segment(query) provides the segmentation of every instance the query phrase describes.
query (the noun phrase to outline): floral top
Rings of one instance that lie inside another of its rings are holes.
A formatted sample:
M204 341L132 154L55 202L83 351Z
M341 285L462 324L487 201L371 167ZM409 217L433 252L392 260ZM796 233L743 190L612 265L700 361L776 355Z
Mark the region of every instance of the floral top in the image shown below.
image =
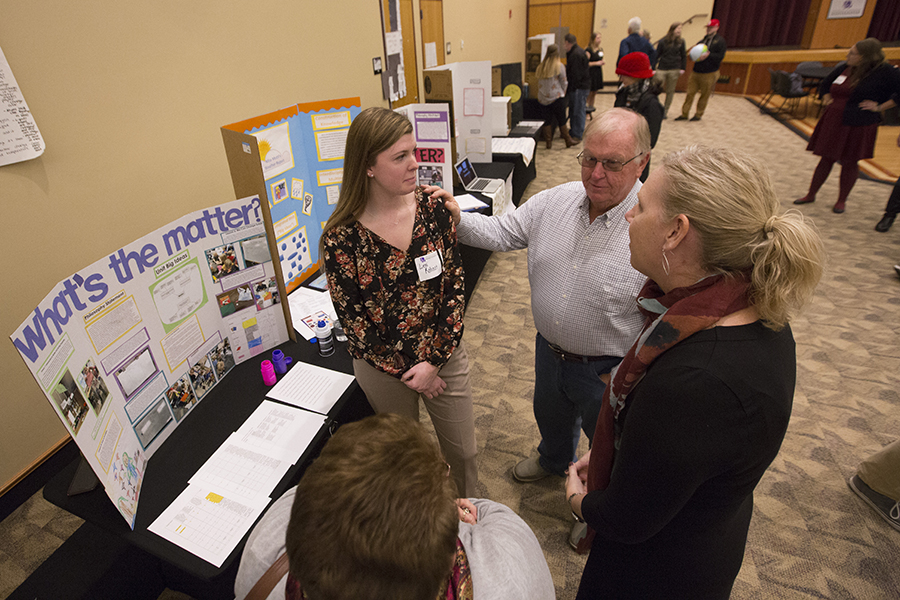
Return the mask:
M415 191L417 207L411 243L407 251L401 251L358 222L333 228L324 234L324 261L331 298L348 337L350 353L354 358L363 359L381 371L398 377L418 362L426 362L439 367L447 362L463 335L464 289L463 267L457 245L456 230L451 217L440 200L424 196L420 187ZM439 276L420 282L415 261L437 249L443 265Z

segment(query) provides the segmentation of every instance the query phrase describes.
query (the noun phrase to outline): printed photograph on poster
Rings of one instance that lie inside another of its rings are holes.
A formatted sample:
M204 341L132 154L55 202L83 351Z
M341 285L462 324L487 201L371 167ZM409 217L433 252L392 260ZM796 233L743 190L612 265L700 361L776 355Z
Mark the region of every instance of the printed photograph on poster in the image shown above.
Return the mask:
M428 185L437 186L445 189L444 184L442 170L440 167L428 166L419 166L418 171L418 184L422 186Z
M118 383L126 399L129 398L158 372L158 368L149 347L145 347L142 351L137 354L120 367L114 372L114 376Z
M865 11L866 4L866 0L831 0L829 10L827 15L827 19L835 19L858 18L862 17Z
M206 250L205 253L210 272L214 282L218 282L224 276L237 272L240 268L237 263L237 259L233 243L217 247Z
M245 284L216 296L220 311L221 316L225 317L255 305L253 293L249 284Z
M280 301L276 278L271 276L269 279L257 282L253 286L255 296L258 310L262 310L278 304Z
M201 360L190 367L189 374L194 391L198 399L202 399L209 390L215 385L216 381L208 356L204 356Z
M173 419L172 414L167 404L165 396L161 396L146 413L143 414L134 424L134 429L142 447L146 450L157 437Z
M292 178L291 197L292 199L301 200L303 199L304 187L304 183L302 179Z
M269 128L260 130L252 134L256 136L265 179L269 180L293 168L294 160L289 131L289 124L286 122Z
M82 369L78 379L78 384L82 391L86 396L95 413L99 415L109 394L109 390L98 369L94 364L93 359L88 359Z
M77 436L83 422L88 411L88 407L83 395L78 389L72 376L69 370L66 369L53 391L53 396L60 413L65 417L66 421L70 428L73 436Z
M271 183L272 198L273 204L276 204L288 197L287 183L286 179L282 179L272 184Z
M249 268L269 262L271 258L269 253L268 244L265 234L260 235L242 240L238 243L244 262L245 268Z
M229 338L226 337L223 341L216 345L209 355L211 363L214 367L217 379L220 380L235 366L235 359L231 347Z
M181 420L190 410L196 404L197 399L189 382L189 377L186 372L166 391L166 399L176 420L180 422Z

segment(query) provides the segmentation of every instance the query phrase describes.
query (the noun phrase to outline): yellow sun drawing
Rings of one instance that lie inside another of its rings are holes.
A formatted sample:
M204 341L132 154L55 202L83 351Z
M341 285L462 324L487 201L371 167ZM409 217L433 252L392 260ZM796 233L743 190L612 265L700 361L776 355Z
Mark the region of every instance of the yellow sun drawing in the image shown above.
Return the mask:
M258 141L258 144L261 160L265 161L266 156L271 149L272 149L270 144L267 139L262 139Z

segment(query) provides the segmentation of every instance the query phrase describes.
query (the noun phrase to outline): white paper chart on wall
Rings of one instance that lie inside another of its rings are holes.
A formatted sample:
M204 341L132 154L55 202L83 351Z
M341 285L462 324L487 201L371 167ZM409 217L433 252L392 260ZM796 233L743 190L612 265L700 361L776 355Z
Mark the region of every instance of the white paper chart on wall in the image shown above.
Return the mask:
M278 242L279 259L281 263L283 273L286 284L292 281L303 273L312 263L308 240L305 227L301 227L296 230L289 236Z

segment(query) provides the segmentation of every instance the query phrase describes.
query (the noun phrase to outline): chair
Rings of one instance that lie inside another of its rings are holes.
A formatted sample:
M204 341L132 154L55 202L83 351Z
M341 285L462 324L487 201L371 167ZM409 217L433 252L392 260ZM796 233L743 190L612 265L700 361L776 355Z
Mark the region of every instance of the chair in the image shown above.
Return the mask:
M784 100L779 107L773 111L766 111L765 104L761 104L761 111L776 115L780 113L786 112L793 115L799 105L799 98L808 97L808 93L802 86L802 82L795 86L790 73L781 70L775 71L769 69L770 73L771 87L770 91L765 100L766 102L775 95L781 96ZM789 107L785 110L786 103Z
M765 108L766 104L771 100L775 93L776 83L776 73L773 69L769 68L768 69L770 76L770 89L767 93L762 99L759 106L760 108L760 112L764 113L768 111Z
M800 74L803 79L802 85L804 89L807 89L809 93L816 91L822 78L816 77L809 77L805 74L808 69L821 69L823 66L821 62L817 61L805 61L799 63L795 69L794 73Z

